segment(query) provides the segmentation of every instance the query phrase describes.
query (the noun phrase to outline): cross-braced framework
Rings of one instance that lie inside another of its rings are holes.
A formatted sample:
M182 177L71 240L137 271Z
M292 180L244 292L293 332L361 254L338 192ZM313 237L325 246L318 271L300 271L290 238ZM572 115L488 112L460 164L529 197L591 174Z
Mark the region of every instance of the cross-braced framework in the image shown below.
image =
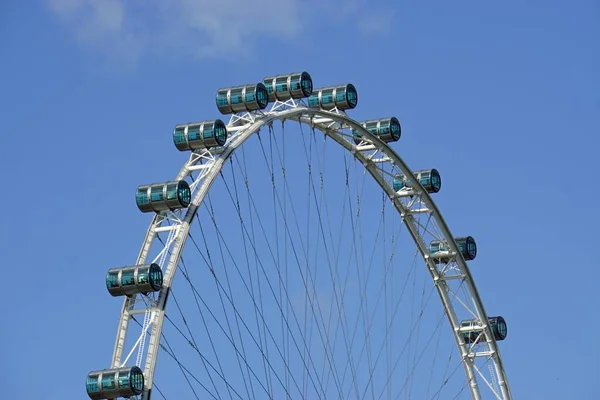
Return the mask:
M270 129L276 123L296 122L323 133L353 155L380 186L400 215L427 267L453 332L473 399L487 398L482 391L500 400L509 400L511 396L495 337L489 324L487 315L463 255L437 207L428 192L416 178L409 187L395 188L393 183L396 173L412 178L413 173L395 151L363 126L338 109L325 110L309 107L304 101L291 99L283 102L276 101L268 111L256 111L233 115L227 127L230 136L224 146L193 151L175 179L191 179L192 200L188 208L155 214L149 227L137 260L136 265L155 263L162 268L164 276L162 289L155 293L127 297L122 308L111 368L119 368L131 363L135 355L135 365L143 367L146 385L141 399L150 399L158 352L160 347L166 307L175 274L194 219L211 186L232 154L250 137L265 128ZM442 250L432 255L423 233L446 245ZM460 316L467 316L474 322L469 325L461 324ZM477 332L473 340L465 341L465 333ZM139 323L132 324L132 317L143 315ZM126 345L128 336L136 338L127 349ZM428 215L426 224L415 216ZM151 247L159 251L149 259ZM358 141L353 131L361 134Z

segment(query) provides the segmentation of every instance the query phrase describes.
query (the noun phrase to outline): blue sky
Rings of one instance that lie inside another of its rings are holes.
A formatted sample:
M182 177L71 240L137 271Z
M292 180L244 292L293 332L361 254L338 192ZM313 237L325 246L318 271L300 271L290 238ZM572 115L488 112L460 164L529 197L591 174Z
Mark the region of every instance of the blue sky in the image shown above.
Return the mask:
M213 95L218 87L257 81L268 75L303 70L310 72L317 86L346 82L355 83L361 100L351 116L359 120L381 115L397 115L404 123L399 152L409 165L435 163L445 177L440 207L453 232L470 233L478 239L480 255L473 273L489 313L503 315L509 323L509 337L500 345L515 399L594 399L600 349L595 334L600 328L595 282L598 267L594 229L599 223L596 179L600 124L600 7L596 1L512 1L490 4L475 2L392 2L287 0L223 1L219 6L208 0L168 2L55 0L29 2L5 1L0 6L1 111L1 174L5 187L0 205L7 211L0 232L7 280L1 296L5 305L0 373L4 396L17 399L83 398L85 373L109 364L121 302L107 295L103 280L107 269L134 261L150 217L139 213L132 199L136 185L173 177L185 158L172 147L171 131L175 123L218 117Z

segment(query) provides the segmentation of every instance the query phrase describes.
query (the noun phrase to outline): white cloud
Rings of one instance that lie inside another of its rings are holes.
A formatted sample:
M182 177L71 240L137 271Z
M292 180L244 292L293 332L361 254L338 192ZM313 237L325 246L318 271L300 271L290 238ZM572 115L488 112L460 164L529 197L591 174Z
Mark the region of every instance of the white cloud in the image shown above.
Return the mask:
M389 34L391 29L393 26L393 22L396 15L394 11L382 10L372 11L366 14L359 20L358 25L362 32L367 34L374 35L385 35Z
M124 61L133 61L141 54L149 52L181 56L186 55L197 57L219 57L234 54L250 54L250 46L258 39L266 37L278 37L288 40L299 37L304 29L318 21L330 21L333 25L355 21L360 29L372 33L386 32L380 25L392 23L390 16L380 13L387 18L370 17L368 4L363 0L347 0L340 6L317 0L228 0L47 0L52 11L73 27L78 41L87 46ZM361 22L365 17L368 23Z

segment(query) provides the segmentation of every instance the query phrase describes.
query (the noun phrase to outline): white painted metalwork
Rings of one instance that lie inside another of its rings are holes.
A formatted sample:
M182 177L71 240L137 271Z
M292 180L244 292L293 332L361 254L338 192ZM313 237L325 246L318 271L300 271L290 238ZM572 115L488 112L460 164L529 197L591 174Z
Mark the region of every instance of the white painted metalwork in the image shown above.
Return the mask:
M146 264L151 245L164 246L154 260L163 270L163 288L155 299L141 295L124 300L111 365L114 369L122 366L137 349L137 364L144 367L146 386L142 399L148 400L150 396L167 301L175 273L193 220L199 207L226 160L251 136L275 121L294 120L320 130L350 152L358 159L384 190L401 216L424 260L435 285L448 319L453 330L473 399L481 400L482 385L499 400L511 400L511 395L497 344L489 325L487 315L466 263L450 231L436 205L417 179L412 181L412 187L395 191L388 176L376 165L387 162L399 169L406 176L413 176L412 172L396 152L344 113L335 109L329 111L307 107L304 102L292 99L285 102L275 102L268 113L260 111L233 115L227 128L230 135L226 144L221 148L199 150L192 153L175 179L183 179L195 172L199 173L191 185L192 201L187 209L157 214L151 222L137 260L136 264ZM483 332L475 343L465 343L461 335L465 329L461 327L456 312L457 308L465 309L480 324L475 327ZM439 240L447 243L449 251L431 256L419 229L424 230ZM133 348L125 353L126 336L138 330L139 336ZM427 227L419 223L412 215L430 213L433 224ZM476 364L476 359L489 360L490 373L485 377ZM133 315L145 313L143 328L129 322ZM361 143L357 146L351 133L352 129L358 131L362 137ZM164 242L156 240L158 232L169 232L168 239ZM435 259L451 257L450 263L437 265ZM462 298L455 288L466 287L467 298ZM150 332L145 348L147 328ZM473 351L477 343L479 351Z

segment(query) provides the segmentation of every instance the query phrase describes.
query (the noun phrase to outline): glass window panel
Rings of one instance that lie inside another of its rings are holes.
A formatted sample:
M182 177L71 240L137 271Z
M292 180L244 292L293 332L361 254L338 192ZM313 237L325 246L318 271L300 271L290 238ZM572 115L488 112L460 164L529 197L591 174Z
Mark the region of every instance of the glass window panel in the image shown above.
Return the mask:
M236 104L240 104L243 103L242 90L242 88L238 88L238 89L231 90L230 97L230 101L232 105Z
M507 333L507 328L506 324L502 321L498 321L497 324L497 329L500 334L501 337L505 337Z
M297 90L301 88L301 77L299 76L293 76L290 83L292 91L293 90Z
M376 136L377 136L377 122L370 122L365 125L365 129Z
M148 204L147 188L138 189L138 190L136 194L136 200L137 204L143 205L144 204Z
M308 77L307 73L301 81L304 93L312 93L313 87L312 79L309 79L309 75Z
M162 281L163 283L162 276L162 271L158 269L154 269L156 270L151 270L150 274L152 282L156 285L158 286L162 286Z
M226 106L228 105L227 100L227 91L220 91L217 96L217 105L220 106Z
M322 91L321 100L321 104L324 105L331 105L334 103L333 98L333 89L330 89Z
M390 123L388 122L381 122L380 125L380 130L379 128L380 135L384 135L389 134L390 130Z
M273 88L272 79L270 79L267 81L262 83L264 84L266 89L269 94L273 93Z
M149 278L148 267L143 267L145 268L140 268L138 271L138 284L145 284L149 283Z
M288 77L281 77L276 79L276 89L275 89L277 93L283 93L288 91L287 78Z
M107 275L107 286L110 288L114 288L119 286L118 281L118 271L114 271L116 272L112 272Z
M214 124L205 124L204 126L203 133L203 137L204 139L208 139L212 138L214 134L214 130L213 128Z
M181 143L185 143L185 137L184 133L185 127L176 127L174 131L174 139L175 143L179 144Z
M99 391L98 378L99 375L95 374L93 375L88 376L86 384L87 392L90 393L97 392Z
M221 141L225 141L227 136L227 134L225 126L221 124L216 124L215 129L215 137Z
M180 201L187 204L191 201L191 192L189 186L185 185L186 184L181 183L178 188L178 193Z
M355 107L357 103L357 93L354 89L350 88L351 89L347 91L347 99L350 106Z
M121 371L120 373L119 371L118 380L119 388L129 387L129 379L130 371Z
M200 129L201 125L200 124L197 124L193 125L189 125L188 130L188 139L189 141L198 140L200 139Z
M156 185L151 187L151 201L154 202L162 201L163 199L163 186L161 185Z
M131 380L131 386L134 390L139 391L143 390L143 385L144 381L142 372L136 371L132 371Z
M134 270L130 269L131 270L126 270L122 271L121 280L121 285L124 286L130 286L135 284L134 279Z
M114 373L104 373L102 377L102 389L105 390L115 389L116 388L115 383Z
M167 184L167 200L175 200L177 197L177 189L178 185L177 183Z
M261 88L260 88L258 89L257 90L257 102L262 106L260 107L265 106L265 108L268 103L268 95L267 91Z
M246 102L249 103L254 102L256 101L255 90L251 88L248 88L246 92Z

